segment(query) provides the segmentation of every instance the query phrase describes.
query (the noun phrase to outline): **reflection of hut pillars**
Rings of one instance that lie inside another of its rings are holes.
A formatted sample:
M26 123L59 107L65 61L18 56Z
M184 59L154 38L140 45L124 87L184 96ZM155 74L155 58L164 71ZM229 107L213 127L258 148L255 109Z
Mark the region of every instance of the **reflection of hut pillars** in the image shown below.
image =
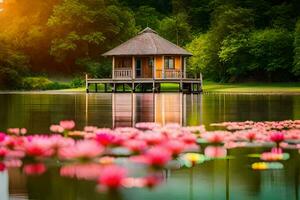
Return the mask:
M186 118L186 113L187 115L186 111L187 113L186 106L186 99L187 95L185 94L182 95L183 99L183 106L182 104L183 108L183 116L181 116L183 119L183 126L186 126L187 125Z
M157 100L157 96L158 95L154 94L154 100L155 98L154 103L154 107L153 105L154 109L154 122L157 123L158 123L157 115L156 110L158 109L157 106L159 105L156 104Z
M162 95L162 102L161 100L162 108L162 125L165 125L165 102L164 104L165 100L165 95Z
M203 103L202 94L199 95L200 101L200 112L199 110L200 114L200 124L203 124Z
M112 93L112 128L115 128L115 93Z
M152 110L153 114L152 112L153 115L153 119L152 117L153 122L156 122L156 94L155 93L151 93L153 94L153 105L152 103L153 107L152 105L153 111Z
M136 114L135 116L136 112L136 95L133 93L131 93L131 105L132 119L132 127L134 127L136 123Z
M85 97L85 125L88 126L88 109L89 105L87 104L89 104L89 100L88 95L90 94L86 94Z
M75 93L74 98L75 96L74 101L74 115L75 113L74 117L75 123L77 120L77 116L76 118L77 114L76 109L77 111L76 107L77 109L77 96Z
M6 169L5 171L1 172L0 173L0 199L3 200L9 200L9 184L8 173Z
M183 126L183 118L182 120L183 112L183 106L182 108L183 101L182 97L183 95L181 92L179 95L179 99L180 105L179 103L180 111L180 125Z
M194 108L193 110L194 104L194 96L192 92L191 97L191 116L194 116Z

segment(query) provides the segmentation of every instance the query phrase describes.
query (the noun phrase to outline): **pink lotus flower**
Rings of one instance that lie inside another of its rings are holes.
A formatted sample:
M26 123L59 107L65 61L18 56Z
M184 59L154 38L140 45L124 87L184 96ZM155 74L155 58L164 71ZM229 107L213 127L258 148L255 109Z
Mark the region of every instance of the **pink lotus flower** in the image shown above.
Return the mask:
M161 175L149 175L145 177L144 180L144 186L149 187L147 188L152 188L158 185L162 182L163 178Z
M143 133L138 136L137 139L143 140L147 142L148 144L148 145L152 146L153 145L157 145L162 143L166 140L165 136L158 132L150 132L148 133Z
M19 135L20 133L20 129L18 128L9 128L8 130L7 128L7 133L13 135Z
M27 133L27 129L25 128L10 128L6 131L10 134L15 135L21 135L19 134L24 135Z
M163 145L172 153L173 156L177 156L184 151L185 147L185 144L182 142L178 140L171 140L167 142Z
M23 146L25 152L27 156L38 157L47 157L52 156L54 152L53 149L50 148L50 140L48 140L48 137L36 136L34 137L28 137Z
M147 143L145 141L141 140L137 140L131 139L132 140L128 140L123 143L123 146L127 148L133 152L135 153L139 153L144 151L147 147Z
M4 163L7 168L18 168L22 166L22 161L18 159L11 159L13 160L9 159L11 160L5 160Z
M192 144L196 143L196 136L192 134L183 134L185 135L181 136L181 140L187 144Z
M75 145L62 148L59 151L59 157L62 159L71 159L88 160L93 159L101 155L104 149L103 148L103 147L96 142L91 140L80 140L82 141L78 141Z
M2 172L6 170L6 167L4 163L0 162L0 172Z
M219 146L207 146L205 149L204 153L205 155L206 156L210 158L221 158L226 157L227 153L227 152L226 148Z
M280 154L284 153L283 152L282 148L273 147L271 150L272 153Z
M270 139L270 140L278 144L279 143L283 141L284 141L285 138L283 133L281 132L273 132L272 134L271 132Z
M261 160L268 161L276 161L281 160L283 159L283 155L282 153L264 152L266 153L262 153L260 157Z
M6 156L7 152L7 150L5 148L1 147L0 148L0 160L4 158Z
M24 138L23 137L7 136L3 142L3 146L4 146L9 149L21 148L20 147L22 146L24 142Z
M126 177L127 173L126 169L115 165L111 165L113 166L108 166L103 169L99 179L98 178L98 183L101 185L110 189L116 189L123 185L122 184L123 181Z
M0 133L0 143L4 141L6 136L6 134L1 132Z
M115 137L112 133L104 132L100 132L96 133L96 135L95 140L100 144L104 146L107 146L112 144L115 138Z
M25 152L22 150L7 150L6 154L6 158L9 159L21 159L25 157Z
M46 168L45 164L41 163L38 163L34 164L29 164L25 165L23 170L25 174L30 175L40 175L46 172L47 168Z
M23 135L25 135L27 133L27 129L25 128L21 128L20 130L20 134Z
M145 155L150 165L154 166L155 167L164 167L171 159L171 152L165 148L159 147L153 147L147 151Z
M63 133L64 132L64 128L62 126L58 125L51 125L50 127L50 131L54 133Z
M224 142L225 138L225 133L222 131L215 131L213 132L208 132L203 134L202 137L205 139L210 143L220 143Z
M246 138L251 142L253 142L256 138L257 134L254 132L249 131L249 132L246 133Z
M60 121L60 126L64 128L66 130L72 130L75 126L75 122L71 120L66 120L64 121Z

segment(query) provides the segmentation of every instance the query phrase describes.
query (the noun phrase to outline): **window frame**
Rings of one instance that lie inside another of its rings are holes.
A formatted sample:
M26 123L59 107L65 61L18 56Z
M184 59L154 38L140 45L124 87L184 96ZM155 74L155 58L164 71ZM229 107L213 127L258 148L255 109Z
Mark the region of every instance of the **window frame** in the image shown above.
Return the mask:
M165 56L164 59L164 68L166 69L175 70L175 57L173 56ZM170 60L172 60L172 65L170 68Z

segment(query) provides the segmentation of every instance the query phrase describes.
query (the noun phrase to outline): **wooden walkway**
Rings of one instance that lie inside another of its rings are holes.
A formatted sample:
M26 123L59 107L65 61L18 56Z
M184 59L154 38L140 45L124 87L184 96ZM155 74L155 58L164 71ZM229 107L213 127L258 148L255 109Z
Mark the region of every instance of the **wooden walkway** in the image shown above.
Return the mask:
M178 92L191 93L202 93L202 77L196 79L188 78L184 78L180 79L176 78L164 79L142 78L130 79L98 79L90 78L86 77L86 93L95 92L113 92L111 93L118 92L161 92L161 84L166 83L173 83L178 84ZM104 89L100 90L99 85L103 85Z

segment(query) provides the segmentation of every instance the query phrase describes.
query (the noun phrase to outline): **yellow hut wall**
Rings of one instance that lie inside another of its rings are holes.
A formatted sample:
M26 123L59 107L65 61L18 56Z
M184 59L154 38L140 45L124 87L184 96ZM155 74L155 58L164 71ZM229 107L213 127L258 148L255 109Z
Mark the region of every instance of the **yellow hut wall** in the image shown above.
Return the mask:
M175 69L176 71L180 71L181 67L181 56L176 56L175 59Z
M156 63L156 78L162 78L162 71L164 64L163 66L164 59L163 61L163 56L157 56L155 57ZM174 57L175 59L175 69L176 71L180 71L182 66L182 57L180 56L176 56Z
M156 75L156 78L162 78L163 61L163 56L156 56L155 58L156 72L155 71Z

